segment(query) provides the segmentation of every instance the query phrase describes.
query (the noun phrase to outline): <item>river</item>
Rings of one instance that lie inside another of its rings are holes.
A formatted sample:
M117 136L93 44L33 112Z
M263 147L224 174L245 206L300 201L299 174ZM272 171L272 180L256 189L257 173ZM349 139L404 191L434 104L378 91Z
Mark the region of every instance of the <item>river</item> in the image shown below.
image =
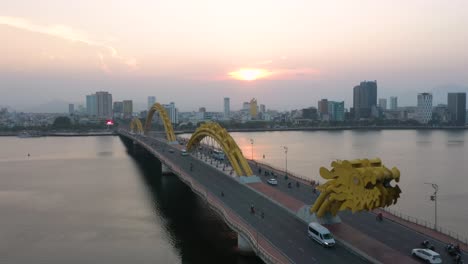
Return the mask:
M0 137L0 263L226 263L239 264L262 263L257 257L240 257L236 251L237 237L214 212L185 185L174 176L162 176L153 158L140 156L136 158L127 153L125 147L118 137L54 137L32 138Z

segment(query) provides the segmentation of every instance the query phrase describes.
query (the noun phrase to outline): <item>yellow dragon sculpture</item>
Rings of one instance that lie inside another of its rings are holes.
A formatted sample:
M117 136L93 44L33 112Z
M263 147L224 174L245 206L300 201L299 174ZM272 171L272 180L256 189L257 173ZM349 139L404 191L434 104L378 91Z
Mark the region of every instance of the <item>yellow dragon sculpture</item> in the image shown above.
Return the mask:
M316 213L317 217L322 217L329 211L334 217L338 211L349 209L353 212L364 210L372 210L379 207L389 206L396 203L400 195L401 191L398 185L391 186L391 181L399 182L400 176L400 172L395 166L391 170L382 165L381 159L370 159L334 161L331 165L333 169L329 170L323 167L320 168L320 175L329 181L321 185L316 188L321 191L320 195L314 204L310 209L311 213Z

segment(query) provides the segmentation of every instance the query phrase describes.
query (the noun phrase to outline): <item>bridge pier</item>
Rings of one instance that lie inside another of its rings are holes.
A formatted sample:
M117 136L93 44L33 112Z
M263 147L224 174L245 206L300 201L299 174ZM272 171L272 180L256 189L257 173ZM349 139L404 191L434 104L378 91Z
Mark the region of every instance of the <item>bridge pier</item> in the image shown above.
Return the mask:
M254 255L254 251L248 240L243 237L239 232L238 235L238 249L240 254L243 255Z
M162 175L166 175L171 174L173 173L169 167L163 163L161 163L161 169Z
M328 212L322 217L317 217L316 213L311 213L310 210L311 205L306 205L302 207L296 212L296 216L298 217L307 223L313 222L317 222L321 224L329 225L339 223L341 223L341 219L338 215L334 216L330 213Z
M146 151L142 146L135 141L133 141L133 145L131 150L133 154L137 155L140 154L145 153Z

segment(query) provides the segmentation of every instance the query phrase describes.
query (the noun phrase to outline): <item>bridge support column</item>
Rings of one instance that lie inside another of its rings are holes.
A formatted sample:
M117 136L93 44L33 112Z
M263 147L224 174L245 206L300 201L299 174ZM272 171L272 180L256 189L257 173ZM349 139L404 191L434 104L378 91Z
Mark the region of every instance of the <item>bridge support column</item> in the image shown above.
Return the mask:
M132 153L136 155L139 154L144 153L145 151L145 149L137 143L138 142L133 141Z
M162 175L165 175L172 174L172 172L168 166L163 163L161 165L161 169Z
M253 255L254 253L252 246L250 244L247 239L246 239L240 234L238 234L238 249L240 254L245 255Z

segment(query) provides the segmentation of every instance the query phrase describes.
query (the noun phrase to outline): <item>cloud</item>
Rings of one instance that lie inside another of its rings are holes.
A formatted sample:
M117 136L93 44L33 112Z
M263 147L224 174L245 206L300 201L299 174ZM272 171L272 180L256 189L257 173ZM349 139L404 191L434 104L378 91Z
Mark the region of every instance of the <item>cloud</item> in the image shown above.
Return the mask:
M107 52L109 57L117 60L131 69L136 69L138 65L136 59L121 56L115 48L102 42L94 40L88 36L85 32L75 29L65 25L41 25L35 24L26 19L20 17L0 16L0 25L2 24L20 29L51 36L74 42L79 42L91 46L103 49ZM105 72L109 73L111 72L109 68L105 63L105 57L103 53L98 52L98 57L102 70L106 69ZM102 65L106 65L106 67L102 67Z

